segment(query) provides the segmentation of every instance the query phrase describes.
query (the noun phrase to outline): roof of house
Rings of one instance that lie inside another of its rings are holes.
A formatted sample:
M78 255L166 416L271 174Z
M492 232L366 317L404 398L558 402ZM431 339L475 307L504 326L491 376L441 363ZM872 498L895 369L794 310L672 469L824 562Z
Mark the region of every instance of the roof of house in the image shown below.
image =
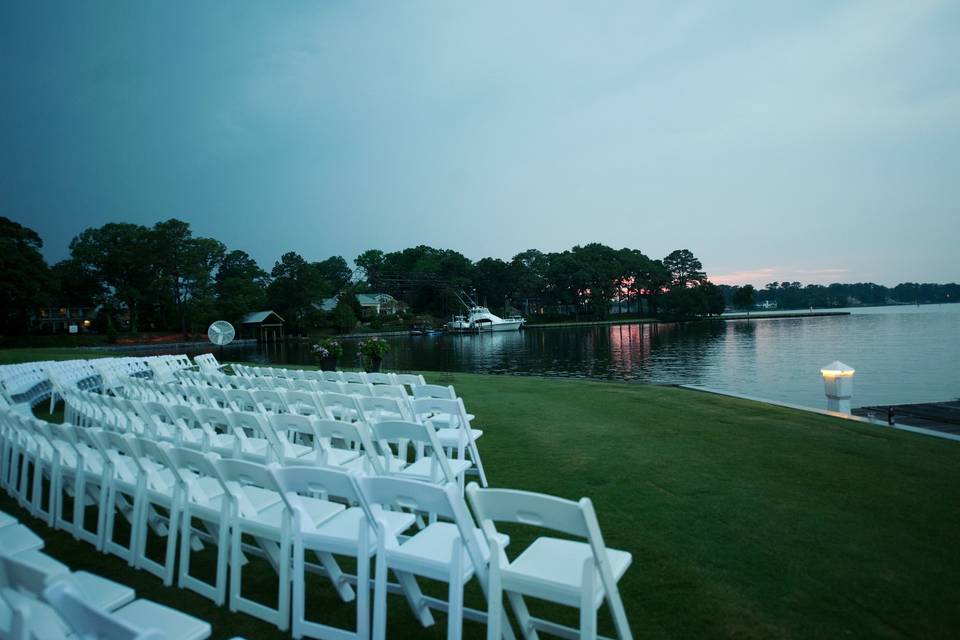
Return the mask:
M359 293L354 295L361 306L373 306L389 304L398 302L390 295L383 293ZM339 296L333 296L313 305L316 309L329 312L334 310L339 300Z
M249 313L241 320L241 324L257 324L261 323L268 318L271 314L276 316L283 323L283 318L270 309L266 311L260 311Z
M360 293L355 295L359 303L366 306L372 306L382 304L388 304L396 301L391 295L383 293Z

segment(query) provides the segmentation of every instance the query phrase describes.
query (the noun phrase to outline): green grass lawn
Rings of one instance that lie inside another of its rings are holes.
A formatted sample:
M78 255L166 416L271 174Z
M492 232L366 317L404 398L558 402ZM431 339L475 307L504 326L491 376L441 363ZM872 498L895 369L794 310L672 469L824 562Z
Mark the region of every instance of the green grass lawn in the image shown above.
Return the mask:
M82 358L88 359L102 357L119 356L126 355L90 349L65 348L24 348L0 349L0 365L7 364L13 364L42 361L75 359Z
M886 637L955 638L960 632L960 484L956 480L960 456L958 443L740 400L672 388L628 384L459 374L444 379L455 385L486 435L478 442L491 485L545 492L569 498L592 497L608 546L629 550L635 561L621 582L621 591L636 637ZM167 603L212 621L216 637L276 638L289 636L248 616L228 612L191 593L161 586L159 581L29 518L3 495L0 508L15 513L47 538L47 551L77 569L97 571L135 587L139 595ZM390 638L443 637L445 619L426 632L413 622L401 597L391 597ZM319 582L315 606L344 625L353 607L339 604ZM270 568L261 568L258 583L268 590L277 580ZM466 623L465 636L483 638L483 626ZM515 546L529 539L527 532L512 532ZM604 608L601 631L613 632Z

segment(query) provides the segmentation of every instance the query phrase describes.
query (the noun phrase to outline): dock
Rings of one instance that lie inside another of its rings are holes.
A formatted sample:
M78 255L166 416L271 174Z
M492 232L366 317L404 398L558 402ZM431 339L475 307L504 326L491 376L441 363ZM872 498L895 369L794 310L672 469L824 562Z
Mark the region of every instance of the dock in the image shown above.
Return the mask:
M864 417L871 417L878 420L887 420L891 410L895 423L907 425L956 435L960 435L960 400L943 402L891 405L867 406L853 409L852 414Z

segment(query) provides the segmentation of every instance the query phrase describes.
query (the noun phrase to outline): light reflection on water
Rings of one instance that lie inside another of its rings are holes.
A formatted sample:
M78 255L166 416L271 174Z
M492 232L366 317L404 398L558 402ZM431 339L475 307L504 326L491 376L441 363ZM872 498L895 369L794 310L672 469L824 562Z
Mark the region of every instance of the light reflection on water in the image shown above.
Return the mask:
M951 400L960 397L960 304L936 306L858 309L848 316L722 321L676 325L613 325L539 329L480 335L388 338L392 347L383 364L389 370L435 370L610 379L662 384L694 384L815 407L825 405L819 368L838 359L856 368L853 405ZM267 345L260 351L244 350L242 359L294 363L313 362L305 344ZM346 341L341 366L356 366L356 342ZM240 359L240 351L234 351L227 357Z

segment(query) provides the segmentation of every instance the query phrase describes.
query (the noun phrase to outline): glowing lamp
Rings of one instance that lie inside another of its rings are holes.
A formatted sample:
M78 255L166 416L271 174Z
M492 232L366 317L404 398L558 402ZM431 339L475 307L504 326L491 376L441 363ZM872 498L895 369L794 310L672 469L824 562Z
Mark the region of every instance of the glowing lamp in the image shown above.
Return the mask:
M828 410L846 413L850 413L850 400L853 388L853 377L855 373L855 369L839 361L835 361L820 370L824 383Z

